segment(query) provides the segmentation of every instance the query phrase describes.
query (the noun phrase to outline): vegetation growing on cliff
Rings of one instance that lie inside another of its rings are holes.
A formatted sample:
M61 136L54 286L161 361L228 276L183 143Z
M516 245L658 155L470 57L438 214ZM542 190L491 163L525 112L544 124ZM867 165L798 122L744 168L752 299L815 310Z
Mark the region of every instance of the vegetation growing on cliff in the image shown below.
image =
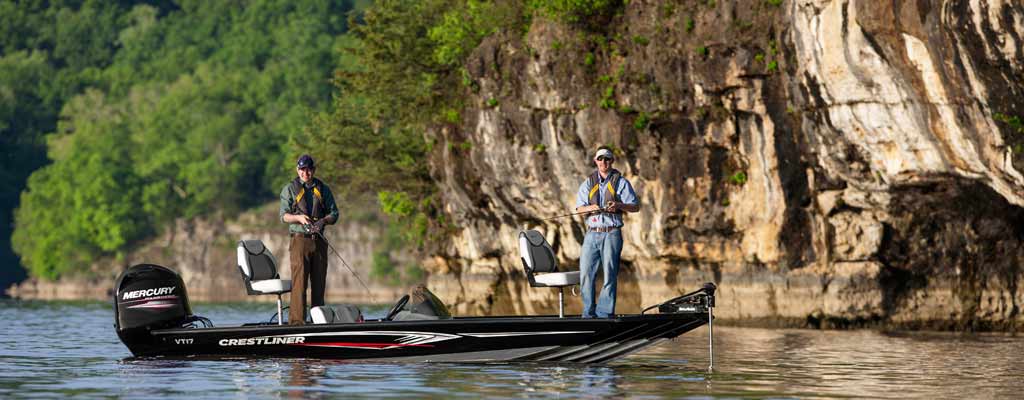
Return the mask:
M446 86L453 86L452 68L445 65L445 58L458 49L449 49L442 58L437 56L439 47L428 35L430 28L443 24L445 12L454 2L447 0L407 1L384 0L375 3L352 28L354 43L345 50L355 61L336 72L335 82L339 93L332 109L315 117L311 128L294 137L293 145L321 158L322 172L328 179L346 183L336 190L339 196L360 203L379 200L382 209L390 215L394 223L407 226L410 235L424 237L430 209L429 200L433 192L427 165L428 143L423 139L428 124L444 118L439 111L445 104L440 94Z
M994 119L1007 125L1014 134L1006 139L1010 144L1010 148L1012 152L1019 155L1024 153L1024 123L1021 117L1008 115L1000 113L995 113L993 116Z
M327 166L323 170L334 180L347 183L339 190L345 198L376 198L379 206L397 224L404 227L403 236L407 243L422 248L432 235L443 233L445 225L444 215L435 208L436 200L427 160L433 144L428 132L459 122L463 90L472 90L473 82L467 82L463 64L470 51L486 37L504 31L521 31L529 18L521 1L497 2L470 0L383 0L374 3L361 17L352 21L353 44L347 50L355 62L338 71L335 82L339 92L332 110L316 117L312 128L297 137L293 144L322 157ZM491 99L487 106L494 107L499 104L497 99ZM473 143L465 142L462 147L469 148Z
M286 146L289 134L301 130L312 112L326 108L331 95L329 77L341 60L336 52L346 27L345 15L352 7L351 0L296 2L268 0L241 3L227 2L183 1L174 3L78 1L0 3L3 57L0 61L0 125L5 155L0 173L5 187L2 209L5 215L16 201L8 196L21 190L24 177L32 171L16 212L12 246L33 275L48 279L81 269L101 254L116 254L175 218L219 213L230 214L273 197L290 173L291 150ZM39 169L44 151L51 163Z
M629 0L529 0L528 4L531 9L536 10L543 15L565 23L583 24L592 27L598 27L600 22L604 21L622 7Z
M561 52L587 54L578 60L592 73L610 73L609 60L623 61L631 48L653 46L664 40L657 31L625 35L610 31L606 22L623 14L627 0L380 0L350 20L352 35L343 36L349 1L297 5L269 0L239 5L190 1L162 6L129 3L69 2L1 5L22 11L21 17L79 15L77 24L65 24L87 33L69 48L92 50L59 52L44 40L24 40L12 46L27 51L4 61L13 76L64 73L74 63L76 84L61 86L63 95L38 95L40 105L53 104L49 127L41 129L32 142L42 152L42 133L50 133L47 150L53 164L36 172L29 181L18 216L15 246L36 275L50 278L82 266L98 255L115 253L176 217L233 212L268 198L290 173L290 159L299 151L312 153L320 162L319 175L334 183L338 196L355 207L373 201L401 227L406 243L422 247L435 235L445 233L444 214L439 209L428 159L442 152L431 151L438 140L458 154L469 154L475 143L463 137L439 138L432 135L458 129L470 98L495 109L509 106L501 93L479 94L481 86L464 66L471 52L492 35L524 35L536 17L573 25L591 45L577 47L572 40L551 43ZM627 114L636 130L652 129L663 115L655 106L637 110L618 102L629 85L652 85L645 77L629 79L620 64L611 75L600 75L597 106ZM694 30L693 17L680 14L679 29ZM332 91L328 78L335 68L333 106L324 106ZM94 54L71 61L56 58L58 54ZM662 14L677 15L676 7L665 7ZM56 113L62 109L63 121L56 126ZM484 66L502 73L494 62ZM343 56L331 51L344 46ZM544 154L544 145L532 149Z

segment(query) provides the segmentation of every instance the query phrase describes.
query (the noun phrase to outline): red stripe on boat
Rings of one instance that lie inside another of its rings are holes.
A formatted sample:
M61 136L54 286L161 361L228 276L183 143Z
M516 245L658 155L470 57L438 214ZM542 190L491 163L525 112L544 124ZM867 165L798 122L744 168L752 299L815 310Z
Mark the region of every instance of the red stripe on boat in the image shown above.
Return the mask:
M294 343L290 345L299 346L308 346L331 347L369 348L375 349L379 349L391 347L434 347L433 345L417 344L387 343L376 343L354 342L324 342L320 343Z

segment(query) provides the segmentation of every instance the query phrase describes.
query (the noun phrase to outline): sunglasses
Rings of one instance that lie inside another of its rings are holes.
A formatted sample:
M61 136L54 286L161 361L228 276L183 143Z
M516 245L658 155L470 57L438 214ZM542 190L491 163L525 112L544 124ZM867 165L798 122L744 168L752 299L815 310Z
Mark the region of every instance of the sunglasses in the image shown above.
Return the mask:
M606 161L610 162L614 161L614 159L610 157L606 157L602 156L595 159L598 161Z

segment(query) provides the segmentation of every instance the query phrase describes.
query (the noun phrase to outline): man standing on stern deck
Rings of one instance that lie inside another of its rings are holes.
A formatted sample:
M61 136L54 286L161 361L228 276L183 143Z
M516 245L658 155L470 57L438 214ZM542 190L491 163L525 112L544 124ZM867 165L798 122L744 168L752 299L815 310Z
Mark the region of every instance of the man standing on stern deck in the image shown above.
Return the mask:
M280 215L282 222L288 223L291 239L289 247L292 284L292 288L289 309L289 324L296 325L305 324L306 297L307 280L311 287L311 306L324 306L327 266L327 244L322 234L325 225L337 222L339 214L333 195L328 186L318 179L314 178L315 166L313 158L308 155L301 155L297 162L297 178L283 188L280 195Z
M576 199L576 212L591 212L586 217L587 232L581 250L580 266L583 309L582 318L606 318L615 316L616 291L620 257L623 241L621 231L623 224L622 212L637 212L639 208L637 197L629 181L622 177L620 172L612 167L614 156L609 147L601 146L597 151L593 160L598 168L580 186ZM595 310L594 294L595 290L594 285L599 265L605 278Z

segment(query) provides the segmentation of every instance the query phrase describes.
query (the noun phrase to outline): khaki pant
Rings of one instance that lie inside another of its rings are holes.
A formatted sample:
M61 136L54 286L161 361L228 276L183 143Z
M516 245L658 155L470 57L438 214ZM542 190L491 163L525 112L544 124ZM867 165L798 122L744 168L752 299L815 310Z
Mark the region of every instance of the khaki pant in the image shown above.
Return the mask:
M305 294L308 281L311 291L311 307L324 306L327 265L327 243L320 237L313 238L300 235L292 235L290 246L291 277L292 281L291 299L289 306L289 324L304 324L305 320L306 298Z

